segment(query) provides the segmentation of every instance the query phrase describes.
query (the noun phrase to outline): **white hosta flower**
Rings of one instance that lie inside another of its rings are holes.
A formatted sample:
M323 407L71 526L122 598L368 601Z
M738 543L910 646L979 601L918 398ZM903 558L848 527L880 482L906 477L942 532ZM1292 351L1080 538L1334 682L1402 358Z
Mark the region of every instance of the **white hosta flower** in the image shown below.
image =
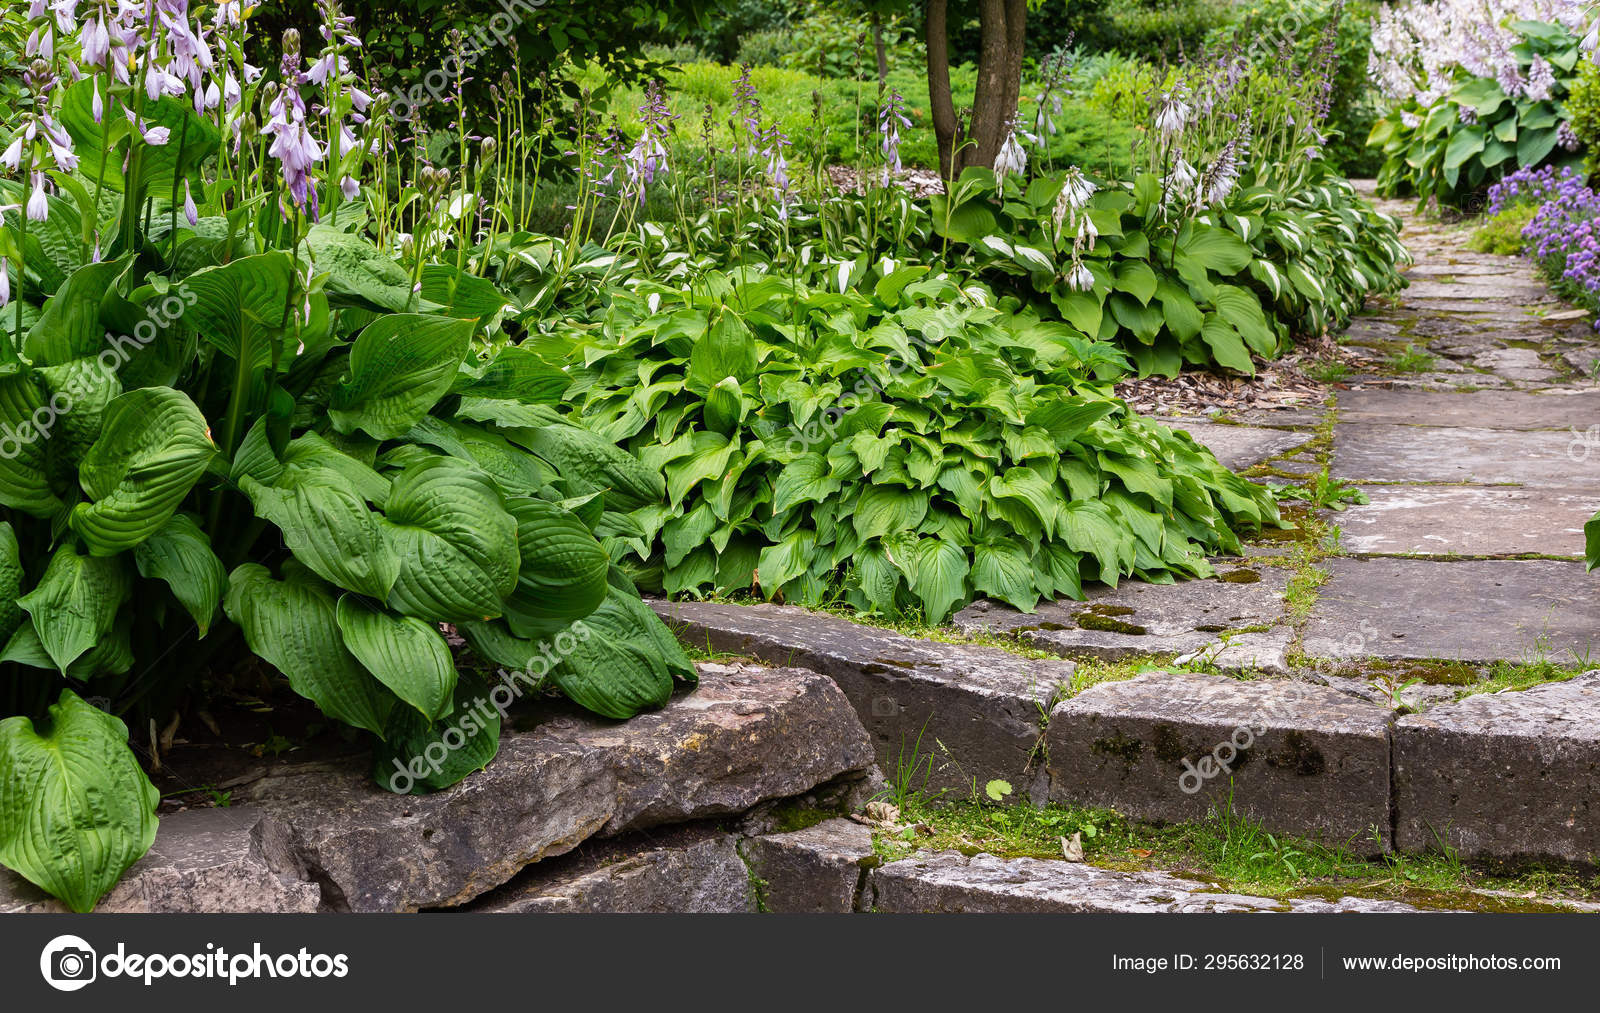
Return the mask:
M33 173L32 190L26 206L26 213L30 221L44 222L48 220L48 204L43 173Z
M1164 98L1155 120L1155 127L1164 137L1170 137L1182 130L1188 121L1190 110L1180 99L1169 95Z
M1014 129L1004 141L995 159L994 171L998 179L1003 179L1007 174L1015 173L1019 175L1025 171L1027 163L1027 156Z
M1095 280L1093 275L1086 266L1079 262L1077 262L1067 278L1068 287L1076 291L1086 292L1093 289Z
M0 308L4 308L10 301L9 266L7 257L0 257Z
M1191 192L1198 178L1198 174L1195 168L1180 155L1176 160L1171 172L1164 178L1164 192L1166 199L1171 200L1177 195Z

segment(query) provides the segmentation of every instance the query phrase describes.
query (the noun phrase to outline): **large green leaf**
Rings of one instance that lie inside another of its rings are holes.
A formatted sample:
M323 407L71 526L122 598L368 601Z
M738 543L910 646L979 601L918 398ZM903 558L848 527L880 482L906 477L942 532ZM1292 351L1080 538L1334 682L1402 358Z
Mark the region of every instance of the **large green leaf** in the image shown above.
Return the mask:
M149 850L156 836L159 795L128 747L128 730L122 721L89 705L65 688L40 727L20 715L0 721L0 862L79 912L89 912L126 870Z
M49 439L40 426L54 429L54 413L47 405L47 396L33 374L16 372L8 374L0 373L0 506L10 507L38 517L51 517L63 504L49 483Z
M101 324L101 306L111 295L115 282L128 267L128 259L86 264L74 272L52 299L47 301L39 319L23 338L23 354L35 365L56 365L78 358L96 355L107 348L105 327Z
M163 145L140 144L139 185L164 201L172 191L174 179L189 175L218 149L219 135L214 121L196 114L188 98L163 96L153 103L141 102L140 116L149 126L168 128L169 140ZM86 180L103 180L107 187L120 191L127 187L123 172L126 147L122 144L132 132L122 109L105 96L105 111L97 123L93 108L94 82L88 76L67 88L61 111L63 124L75 142L75 150L80 159L78 174Z
M435 721L448 714L456 684L456 673L450 653L437 628L417 618L389 613L350 595L344 595L337 604L336 617L345 647L381 682L428 721Z
M370 509L361 491L342 473L324 465L308 464L285 468L275 482L267 485L249 476L240 476L240 488L249 496L257 514L278 527L290 552L318 575L340 587L382 600L387 598L400 572L400 561L384 534L379 517Z
M394 258L385 254L364 237L340 231L328 225L318 224L307 231L306 242L317 271L327 275L325 286L331 299L344 304L397 313L412 309L413 287L410 275ZM464 321L469 334L473 329L472 321Z
M931 625L942 623L952 607L965 601L968 596L967 581L970 569L967 553L955 543L939 537L925 537L917 540L912 571L911 589L923 603L924 620Z
M387 790L402 794L420 794L449 787L488 765L497 752L501 727L501 714L497 706L510 703L521 685L514 683L498 684L492 689L474 673L462 672L457 682L449 719L431 723L410 707L395 707L382 740L374 746L373 778Z
M437 622L460 622L497 617L502 613L504 600L516 588L520 561L516 521L506 509L503 497L491 479L477 469L450 458L434 457L410 466L394 481L383 523L384 536L400 560L400 572L387 599L390 605L402 613Z
M183 281L184 304L183 321L209 343L253 372L271 365L275 352L281 357L281 335L291 319L291 295L294 285L294 268L288 256L278 250L238 259L225 265L200 269Z
M589 529L575 515L557 505L540 500L523 498L510 501L507 508L516 521L520 563L516 589L506 598L504 606L509 625L516 631L519 619L544 620L572 620L588 615L605 599L610 557Z
M134 558L139 572L144 578L163 580L193 618L200 637L205 637L224 593L227 576L225 567L212 550L209 539L193 518L186 514L174 514L162 528L134 549Z
M467 353L473 329L471 322L423 314L395 314L379 318L361 331L349 356L350 377L335 390L328 417L342 434L361 430L378 439L400 438L418 422L450 388Z
M187 395L170 388L153 387L134 390L115 398L104 411L101 437L91 446L80 466L81 486L93 502L78 504L72 512L71 525L95 555L110 555L133 547L164 527L216 453L205 419Z
M62 544L55 552L37 586L28 594L18 599L18 604L30 614L44 649L59 670L65 672L71 663L98 643L112 628L118 609L129 594L131 582L123 559L80 555L72 544Z
M20 547L14 530L9 522L0 520L0 644L8 641L22 623L23 612L17 600L22 594L25 575L20 556Z
M691 354L686 386L691 390L704 396L718 382L731 375L739 384L754 376L758 362L755 339L747 325L730 309L725 309L719 319L694 344Z
M666 491L665 480L661 472L647 467L636 458L587 430L568 424L552 424L537 428L518 429L512 434L512 438L551 464L572 485L574 494L583 495L593 492L604 492L607 505L620 511L629 511L661 501Z
M248 648L286 675L294 691L312 702L327 715L348 724L382 735L395 699L345 647L337 621L335 596L327 586L307 572L286 566L284 580L276 580L259 564L247 563L231 572L224 606L227 616L242 629Z
M549 674L557 686L576 703L600 715L624 720L644 709L665 706L672 693L674 675L693 668L675 645L654 613L633 594L613 587L600 607L592 615L574 624L565 641L559 634L549 640L558 660Z

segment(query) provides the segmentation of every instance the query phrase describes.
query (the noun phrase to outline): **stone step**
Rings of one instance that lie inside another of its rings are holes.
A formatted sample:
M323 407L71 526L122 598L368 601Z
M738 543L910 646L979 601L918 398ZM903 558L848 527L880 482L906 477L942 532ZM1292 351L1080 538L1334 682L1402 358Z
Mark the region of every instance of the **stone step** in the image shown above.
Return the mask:
M1389 849L1390 714L1387 710L1329 687L1291 680L1242 681L1228 677L1181 673L1152 673L1128 681L1100 684L1057 706L1051 716L1047 744L1052 800L1110 807L1136 820L1157 823L1196 821L1227 805L1276 831L1312 836L1370 853Z
M1396 845L1404 850L1428 850L1444 842L1470 859L1551 860L1595 867L1600 861L1600 672L1590 672L1570 680L1512 693L1481 694L1399 719L1394 729Z
M1013 782L1019 796L1029 795L1030 782L1038 781L1038 800L1043 801L1043 767L1034 761L1047 709L1062 685L1069 685L1075 666L1067 661L1026 659L996 648L928 641L791 606L656 601L650 604L680 639L691 646L756 657L776 664L797 664L832 677L849 699L870 734L880 767L889 774L901 767L917 767L914 786L968 792L995 777Z
M620 723L578 714L570 705L540 700L515 710L489 767L446 790L422 796L394 795L373 784L367 761L283 765L234 790L233 799L243 807L163 818L155 846L107 900L119 910L188 910L213 881L229 910L332 910L398 912L462 905L504 884L526 866L567 853L586 840L731 814L845 779L865 779L874 768L873 748L850 703L830 678L803 669L707 664L697 691L676 695L666 708ZM60 909L37 889L9 871L0 870L0 911Z
M1418 909L1399 902L1347 897L1335 901L1265 898L1223 892L1208 884L1158 872L1121 872L1085 864L1027 858L1004 859L982 853L970 857L954 850L921 854L882 866L870 873L866 901L872 911L891 913L1089 913L1120 914L1263 912L1412 912Z

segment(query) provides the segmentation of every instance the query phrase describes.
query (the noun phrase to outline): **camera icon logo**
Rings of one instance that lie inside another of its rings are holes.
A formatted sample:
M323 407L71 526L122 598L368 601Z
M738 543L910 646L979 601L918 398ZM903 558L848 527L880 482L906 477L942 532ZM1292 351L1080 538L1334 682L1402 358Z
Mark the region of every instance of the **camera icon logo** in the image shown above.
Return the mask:
M898 703L893 697L885 696L876 696L871 700L870 710L873 717L888 718L898 715L900 708Z
M75 991L94 981L97 974L97 955L93 948L82 938L71 935L63 935L51 940L43 949L40 962L41 972L45 980L54 988L60 991Z

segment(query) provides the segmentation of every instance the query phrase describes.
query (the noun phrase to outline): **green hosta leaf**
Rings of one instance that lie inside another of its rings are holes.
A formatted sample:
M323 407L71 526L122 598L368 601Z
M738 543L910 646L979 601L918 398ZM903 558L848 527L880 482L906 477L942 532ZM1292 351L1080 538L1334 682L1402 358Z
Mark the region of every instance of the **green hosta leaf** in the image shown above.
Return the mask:
M291 295L294 285L294 267L288 256L278 250L238 259L228 264L199 270L183 281L186 305L182 321L213 346L253 371L270 366L275 345L282 340L282 333L290 321Z
M485 768L497 753L502 721L496 703L507 703L521 692L517 683L498 684L492 689L474 673L462 672L456 684L452 708L447 719L429 723L411 708L394 707L382 741L374 746L373 776L379 785L398 794L424 794L429 790L442 790Z
M1586 570L1591 571L1600 566L1600 512L1598 512L1584 524Z
M1038 592L1035 586L1033 565L1026 551L1018 545L977 545L974 550L971 578L975 591L1004 601L1025 612L1032 612L1038 601Z
M724 435L732 435L743 421L745 409L742 393L737 379L730 375L714 385L707 394L702 416L707 429Z
M110 555L133 547L163 528L216 453L204 418L188 396L170 388L135 389L114 399L105 410L101 437L90 447L80 466L81 485L93 502L75 506L69 523L95 555Z
M665 469L668 499L672 504L679 504L698 483L719 479L728 469L730 460L739 447L739 441L713 432L695 432L691 440L691 453L685 459L667 465Z
M290 551L311 570L331 583L381 600L387 597L400 573L400 560L384 535L379 516L372 511L360 491L345 476L329 467L306 465L285 469L276 482L268 486L246 475L239 479L240 488L249 496L258 516L278 526Z
M466 372L457 375L449 392L471 397L495 399L510 399L525 404L557 404L571 382L570 376L529 349L513 345L502 348L480 373Z
M608 507L628 512L661 501L665 493L665 481L660 471L648 468L636 458L590 432L571 424L559 423L536 429L518 429L512 438L548 462L572 485L574 493L581 495L604 491Z
M22 595L25 575L20 556L20 549L14 530L9 522L0 521L0 644L8 641L23 622L23 611L17 599Z
M1254 375L1254 365L1249 353L1236 330L1218 315L1207 316L1202 332L1202 336L1218 364L1247 375Z
M0 862L81 913L90 911L126 870L149 850L156 836L159 795L128 747L128 730L122 721L89 705L66 688L49 710L48 721L37 727L19 715L0 721Z
M664 706L670 698L675 678L693 682L698 674L661 620L631 591L613 586L601 606L590 616L572 625L571 631L554 637L549 641L559 659L550 672L552 680L574 702L605 717L624 720L644 709Z
M686 388L703 396L716 384L726 377L733 377L739 384L755 376L758 360L755 340L748 327L731 309L725 309L719 318L702 337L695 341L690 357Z
M912 570L911 589L922 602L925 622L934 625L941 624L953 607L965 602L968 597L967 579L971 570L967 554L960 546L941 537L926 537L917 539Z
M340 302L399 314L412 308L412 284L410 276L402 266L364 237L342 232L330 226L318 224L307 231L306 242L317 270L327 274L326 289L331 298ZM465 321L468 333L473 330L472 321Z
M112 400L124 392L116 373L108 372L94 356L36 369L50 396L51 403L61 408L50 437L56 457L76 465L102 432L104 413Z
M248 648L286 675L293 690L335 719L382 736L395 698L367 671L345 646L337 620L335 596L329 587L303 571L286 570L286 580L274 580L265 567L250 562L231 572L224 608L229 618L242 629Z
M821 454L810 452L796 458L785 466L778 476L774 493L772 509L774 516L781 516L798 504L809 502L824 502L840 490L842 482L830 476L828 462Z
M50 486L49 442L40 427L53 428L54 413L47 406L47 396L31 373L0 373L0 504L39 517L50 517L63 505Z
M380 318L362 330L351 351L349 363L350 377L335 390L328 415L339 432L349 433L359 429L378 439L400 438L418 422L449 389L466 354L473 330L471 322L420 314L394 314Z
M35 365L57 365L79 358L93 356L106 349L106 331L101 322L101 306L111 295L115 282L128 267L128 257L112 261L87 264L73 272L53 298L48 300L39 319L24 337L22 354Z
M1229 230L1192 221L1184 233L1180 233L1178 244L1178 256L1195 264L1223 275L1234 275L1245 270L1253 258L1250 246Z
M574 514L552 503L534 499L519 499L509 502L508 509L515 521L520 564L516 587L503 603L508 622L515 631L520 618L545 621L578 619L591 613L605 598L610 557L591 532Z
M212 550L209 539L192 517L176 513L160 530L134 549L134 559L139 572L144 578L163 580L193 618L201 638L205 637L225 590L227 577L225 568Z
M863 490L856 505L852 520L856 533L863 542L875 537L914 530L926 515L929 498L927 492L910 490L894 485L871 485Z
M459 622L498 617L502 612L504 598L516 588L519 565L517 526L493 480L476 469L449 458L433 458L407 468L393 483L383 523L384 536L400 561L400 572L387 599L391 607L405 614L437 622Z
M1147 263L1137 260L1130 260L1121 262L1116 273L1115 289L1133 295L1143 305L1147 305L1156 293L1158 284L1157 276Z
M59 670L65 672L71 663L93 647L111 631L118 609L131 591L131 582L123 559L80 555L71 544L62 544L54 553L41 580L30 593L18 599L18 604L30 614L44 649Z
M437 628L417 618L397 615L378 609L356 597L345 595L339 599L336 609L336 620L346 648L374 677L428 721L435 721L448 714L456 684L456 673L450 653Z
M443 315L463 319L468 319L482 323L489 321L509 305L507 298L491 281L462 271L453 265L443 264L426 264L421 273L421 299L440 305Z
M791 533L781 541L762 550L755 575L764 595L770 598L791 581L807 572L811 565L816 547L816 532L801 529Z

